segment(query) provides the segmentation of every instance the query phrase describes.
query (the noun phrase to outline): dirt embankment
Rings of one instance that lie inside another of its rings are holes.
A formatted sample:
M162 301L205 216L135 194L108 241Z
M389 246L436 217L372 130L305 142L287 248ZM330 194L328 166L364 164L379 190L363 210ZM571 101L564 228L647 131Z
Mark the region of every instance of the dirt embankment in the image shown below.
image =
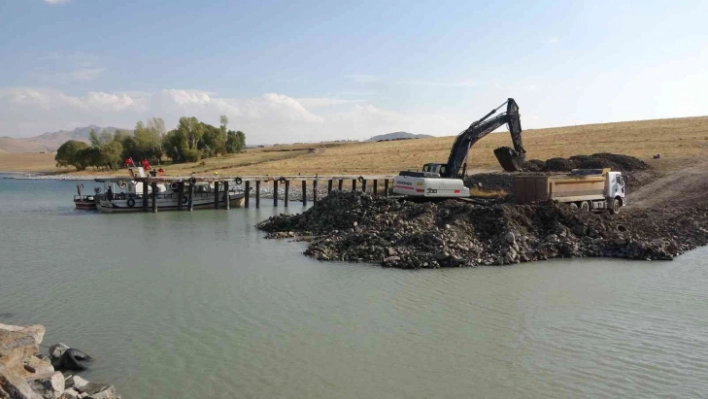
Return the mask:
M359 192L335 192L302 214L290 216L282 215L265 220L258 227L267 232L270 238L309 237L310 243L305 254L324 260L362 261L403 268L431 268L452 266L500 265L561 257L612 257L636 259L670 259L685 251L708 243L708 206L666 212L647 210L642 213L613 216L605 214L574 212L566 207L550 204L535 206L519 206L507 204L490 206L471 205L451 200L435 203L416 203L375 197Z
M451 200L439 202L419 203L371 196L361 192L334 192L303 214L273 217L257 225L272 238L293 237L311 242L304 254L323 260L361 261L402 268L428 268L483 265L500 265L562 257L605 257L668 260L688 250L708 244L708 160L669 170L651 170L644 162L628 157L612 155L601 157L588 161L588 157L574 157L568 162L552 161L551 165L565 164L564 168L577 168L579 162L596 162L598 158L604 163L591 167L596 168L609 166L607 161L633 179L635 192L630 191L630 206L617 215L573 211L564 205L548 204L521 206L510 203L482 206ZM475 176L487 188L505 188L511 185L511 174L491 174L483 177Z

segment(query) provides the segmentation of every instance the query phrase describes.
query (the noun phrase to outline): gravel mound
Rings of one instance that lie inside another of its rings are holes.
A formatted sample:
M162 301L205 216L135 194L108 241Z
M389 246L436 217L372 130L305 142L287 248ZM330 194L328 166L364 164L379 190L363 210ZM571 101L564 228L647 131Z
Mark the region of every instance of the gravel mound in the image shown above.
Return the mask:
M417 203L371 196L365 193L335 191L303 214L274 216L256 226L267 233L267 238L283 238L292 237L311 241L304 254L318 259L377 263L387 267L408 268L429 268L508 264L563 257L607 257L667 260L695 247L708 244L708 207L657 212L650 211L615 216L575 211L561 205L520 206L508 205L479 206L455 201Z

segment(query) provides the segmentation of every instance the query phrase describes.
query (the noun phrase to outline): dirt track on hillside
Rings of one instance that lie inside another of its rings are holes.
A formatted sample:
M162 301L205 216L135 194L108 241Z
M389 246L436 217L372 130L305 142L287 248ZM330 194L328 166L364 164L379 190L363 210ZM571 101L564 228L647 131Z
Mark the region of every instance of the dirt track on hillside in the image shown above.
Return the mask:
M628 212L640 209L655 209L655 210L692 207L708 203L708 159L697 159L694 163L674 169L663 171L655 171L656 176L633 191L628 192Z

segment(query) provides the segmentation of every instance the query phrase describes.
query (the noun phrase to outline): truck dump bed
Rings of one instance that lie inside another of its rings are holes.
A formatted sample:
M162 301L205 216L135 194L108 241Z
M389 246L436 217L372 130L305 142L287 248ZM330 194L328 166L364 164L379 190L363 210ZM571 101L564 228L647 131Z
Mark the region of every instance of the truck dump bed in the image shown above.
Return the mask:
M512 188L512 194L516 197L518 204L525 204L553 200L561 202L588 201L605 199L605 188L606 174L608 170L603 170L598 174L544 175L518 175L514 176Z

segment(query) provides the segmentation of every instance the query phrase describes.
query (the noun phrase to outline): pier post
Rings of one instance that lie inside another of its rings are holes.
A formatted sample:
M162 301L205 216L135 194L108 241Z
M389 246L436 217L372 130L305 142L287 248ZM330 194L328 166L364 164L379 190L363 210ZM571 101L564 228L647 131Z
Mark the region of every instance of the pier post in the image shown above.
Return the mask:
M189 187L188 198L188 209L191 213L193 210L193 194L195 189L194 185L190 183Z
M230 182L226 181L224 183L224 195L225 209L228 210L230 209L230 204L229 187L229 183Z
M375 179L373 181L373 193L374 195L378 195L378 181L379 180Z
M307 202L307 198L306 189L307 185L305 180L303 180L302 183L302 198L303 206L305 206Z
M387 177L384 182L384 196L387 197L389 196L389 180Z
M328 186L327 191L328 195L332 190L333 186L333 181L331 178L328 182Z
M152 211L153 213L157 213L157 184L158 183L154 182L152 184Z
M362 179L362 192L366 192L367 183L366 179Z
M143 211L146 212L148 211L148 195L149 197L148 188L148 184L147 180L143 180Z
M284 202L284 206L287 207L288 207L289 199L289 194L290 182L291 181L287 180L285 182Z
M220 184L219 181L215 181L214 184L214 209L218 209L219 207L219 188Z
M184 196L184 182L179 182L178 185L178 196L177 211L181 211L183 207L183 202L182 200Z
M318 180L315 179L313 182L313 204L316 204L318 199L317 194Z
M274 207L277 207L278 203L278 180L274 180L273 183L273 203Z
M256 195L255 193L256 208L259 208L260 206L260 189L261 181L259 180L257 181L256 182Z
M356 191L356 185L357 181L358 180L354 179L352 181L352 191Z
M245 205L244 203L245 208L249 208L250 202L250 181L246 181L245 184Z
M343 179L339 179L338 186L338 190L341 191L343 190Z

